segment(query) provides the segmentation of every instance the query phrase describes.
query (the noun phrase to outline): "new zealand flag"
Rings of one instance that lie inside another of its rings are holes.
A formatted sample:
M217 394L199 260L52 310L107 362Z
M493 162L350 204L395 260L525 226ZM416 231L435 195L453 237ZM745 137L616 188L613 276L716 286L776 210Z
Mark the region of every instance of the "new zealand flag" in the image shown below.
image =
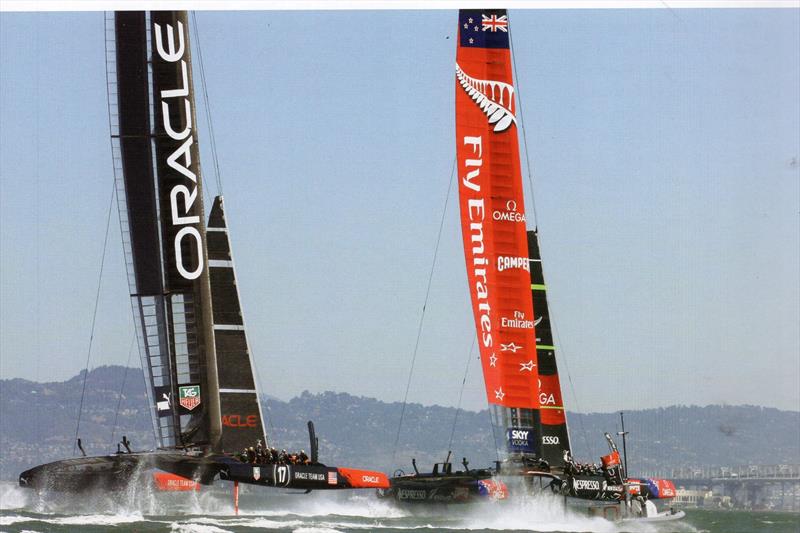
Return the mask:
M460 45L464 47L499 48L509 48L508 18L506 10L459 10L459 23Z

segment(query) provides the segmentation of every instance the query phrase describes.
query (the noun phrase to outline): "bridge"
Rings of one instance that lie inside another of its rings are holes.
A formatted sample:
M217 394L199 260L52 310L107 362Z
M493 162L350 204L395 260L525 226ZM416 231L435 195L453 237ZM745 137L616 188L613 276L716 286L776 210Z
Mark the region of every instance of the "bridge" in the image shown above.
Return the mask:
M800 511L800 465L778 464L780 465L745 465L697 468L687 467L663 470L649 473L653 477L662 477L672 480L678 488L713 491L714 496L729 496L734 506L742 508L769 508Z

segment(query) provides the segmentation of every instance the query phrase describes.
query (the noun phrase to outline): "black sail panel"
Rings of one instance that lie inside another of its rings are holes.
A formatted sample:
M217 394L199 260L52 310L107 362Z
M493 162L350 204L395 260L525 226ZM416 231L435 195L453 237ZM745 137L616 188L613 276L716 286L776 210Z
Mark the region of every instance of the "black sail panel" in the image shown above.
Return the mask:
M132 258L136 280L137 293L141 295L161 295L163 291L160 261L160 247L158 231L157 200L155 194L150 135L149 95L147 66L146 20L143 12L121 12L117 14L115 27L117 40L116 55L118 94L122 96L118 100L119 120L118 138L121 150Z
M172 447L178 443L179 419L172 400L177 392L172 383L173 367L168 338L167 314L164 295L157 194L153 167L152 126L150 118L151 96L148 67L149 47L148 15L143 12L119 12L106 17L106 33L109 106L117 197L132 307L143 367L147 383L147 391L153 413L154 430L158 447Z
M259 403L253 367L245 331L225 215L223 198L219 195L214 201L209 218L207 237L216 352L221 400L222 434L221 449L229 453L254 445L260 439L266 442L262 415Z
M187 17L185 12L120 12L107 16L106 38L112 142L121 226L133 308L159 445L166 447L200 445L216 449L219 444L221 426L210 291L206 252L202 187L199 165Z
M547 301L547 289L544 278L537 232L533 230L527 232L528 240L530 274L533 303L536 314L534 325L535 330L540 384L539 391L540 415L540 428L539 435L541 446L540 456L549 463L551 467L564 467L564 452L570 450L569 437L558 372L549 309Z

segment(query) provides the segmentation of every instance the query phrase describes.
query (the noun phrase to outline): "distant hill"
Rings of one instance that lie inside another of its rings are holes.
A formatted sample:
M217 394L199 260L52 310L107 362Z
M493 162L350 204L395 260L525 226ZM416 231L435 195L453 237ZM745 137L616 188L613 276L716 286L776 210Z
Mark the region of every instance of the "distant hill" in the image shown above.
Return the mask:
M390 472L399 467L410 470L410 458L415 456L422 467L444 459L456 414L456 408L408 404L395 460L392 455L402 405L343 393L326 392L319 394L305 393L287 402L271 398L265 399L265 415L270 441L280 448L293 449L308 448L306 421L314 420L320 441L321 459L330 463L375 468ZM749 464L800 464L800 412L750 406L673 406L625 413L630 469L633 474L683 466L715 466ZM15 479L20 471L32 465L73 455L76 415L80 399L83 373L64 382L38 383L20 379L0 380L0 479ZM80 433L88 454L100 454L116 450L116 443L125 433L137 449L153 448L154 441L141 370L108 365L89 372ZM455 459L467 456L474 465L488 465L495 457L488 412L459 411L452 447ZM580 461L596 460L606 449L603 432L615 433L619 428L619 413L568 414L574 456ZM120 405L114 441L112 435L118 401ZM120 403L120 391L124 378L126 386Z

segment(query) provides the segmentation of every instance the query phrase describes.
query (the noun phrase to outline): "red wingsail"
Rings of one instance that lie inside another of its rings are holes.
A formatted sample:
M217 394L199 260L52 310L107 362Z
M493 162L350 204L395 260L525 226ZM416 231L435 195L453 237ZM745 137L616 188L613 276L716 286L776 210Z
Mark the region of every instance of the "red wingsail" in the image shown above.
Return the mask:
M460 10L459 15L459 36L456 71L456 134L461 222L468 278L487 394L490 403L507 407L539 409L539 392L533 308L528 263L528 249L516 119L516 97L513 85L506 10Z

